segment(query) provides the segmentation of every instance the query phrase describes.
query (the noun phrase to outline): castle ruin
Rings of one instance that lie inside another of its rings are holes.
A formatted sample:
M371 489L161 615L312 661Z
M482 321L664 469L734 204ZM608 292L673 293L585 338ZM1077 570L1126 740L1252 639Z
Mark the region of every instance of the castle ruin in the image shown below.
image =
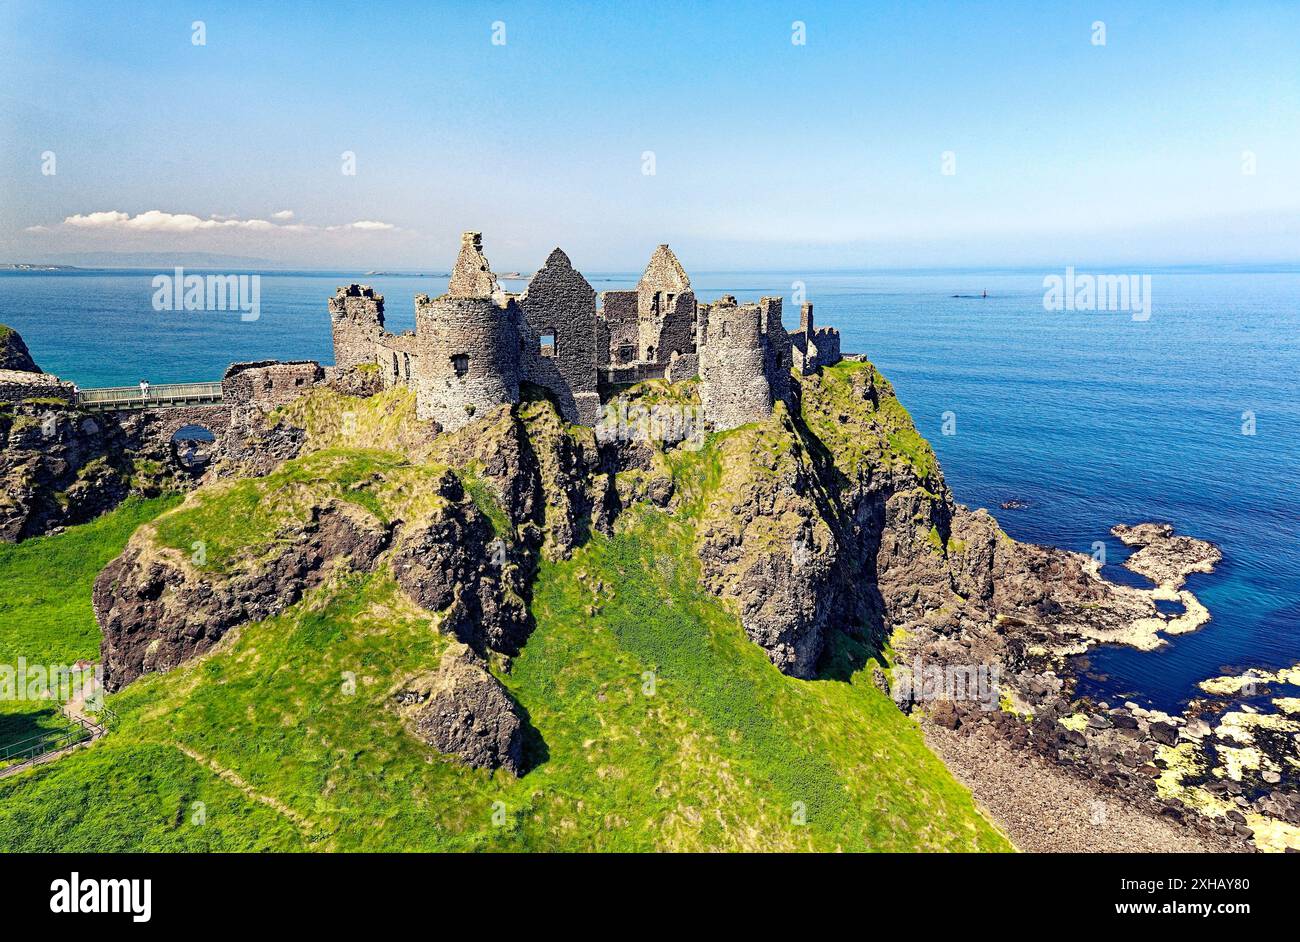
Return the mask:
M791 396L790 371L805 375L840 360L839 334L834 328L814 328L811 302L802 305L799 330L787 332L782 323L782 300L773 296L744 305L728 294L712 304L698 302L685 271L667 244L656 248L635 290L606 291L600 297L560 248L555 248L521 294L504 292L484 255L480 233L466 232L445 295L415 297L416 330L398 335L384 329L384 298L365 285L341 286L329 303L337 370L376 365L385 388L402 385L414 388L419 418L435 421L444 431L461 428L487 409L520 401L520 383L531 383L553 395L566 421L593 427L600 417L602 401L620 387L657 377L677 382L697 377L706 424L721 431L770 416L775 404Z

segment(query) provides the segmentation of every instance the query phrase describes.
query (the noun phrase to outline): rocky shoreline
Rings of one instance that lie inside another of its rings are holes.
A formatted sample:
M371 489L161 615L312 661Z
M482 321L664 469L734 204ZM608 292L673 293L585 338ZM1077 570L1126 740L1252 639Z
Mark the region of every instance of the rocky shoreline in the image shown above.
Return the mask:
M1081 652L1099 641L1127 644L1145 650L1166 643L1162 636L1196 629L1209 620L1209 612L1183 586L1188 574L1211 572L1222 553L1207 541L1176 535L1170 524L1117 525L1111 532L1137 550L1124 565L1157 583L1150 591L1114 585L1114 613L1129 615L1134 592L1152 599L1172 596L1185 602L1182 615L1141 616L1115 631L1102 603L1093 622L1076 627L1082 641L1028 647L1022 670L1001 679L1001 709L989 711L980 704L939 699L923 705L923 724L937 751L1011 833L1022 832L1017 844L1025 849L1094 850L1101 844L1117 850L1163 850L1187 843L1209 850L1300 851L1300 795L1294 788L1294 769L1300 769L1300 722L1294 717L1300 698L1274 698L1275 713L1225 699L1270 683L1300 685L1300 668L1275 672L1257 671L1204 681L1202 688L1220 699L1194 700L1183 714L1171 715L1129 702L1120 705L1075 698L1075 668L1064 655ZM1113 840L1080 823L1081 805L1096 801L1103 810L1119 801L1126 816L1139 815L1149 825L1120 829ZM1031 824L1047 807L1073 817L1053 831L1049 848ZM912 646L934 653L943 649L932 639ZM1012 634L1028 626L1006 620ZM1021 782L1012 794L1002 790L1011 781ZM1168 838L1173 827L1182 837Z
M1039 754L1014 745L1014 740L987 726L975 732L950 730L928 719L922 722L927 744L970 791L984 812L1021 851L1036 853L1168 853L1245 851L1243 843L1213 832L1188 828L1170 815L1130 804L1120 792L1098 787L1093 781L1074 775L1071 769Z
M563 559L595 533L614 534L624 510L639 502L684 521L699 562L699 585L728 608L776 668L796 678L825 680L836 635L851 637L879 687L920 720L935 748L1024 849L1300 849L1300 696L1247 703L1260 685L1300 686L1300 670L1206 679L1206 696L1178 716L1076 697L1075 657L1102 643L1152 650L1209 622L1212 615L1185 586L1189 574L1211 572L1223 555L1211 542L1176 533L1170 523L1117 524L1111 532L1133 550L1124 566L1153 582L1148 589L1109 582L1097 557L1012 540L989 513L955 503L932 451L882 375L862 357L849 357L839 366L791 378L791 401L777 403L771 417L718 433L698 456L699 441L603 438L592 428L567 424L542 391L525 389L523 402L486 411L460 431L437 435L416 418L409 390L383 390L361 369L319 375L281 404L241 411L210 467L174 516L194 512L237 487L252 488L262 524L215 564L191 556L192 548L225 528L220 511L199 530L161 538L159 523L141 528L94 584L106 685L111 691L205 653L233 628L279 614L336 573L384 573L456 643L458 655L392 692L409 733L471 765L522 772L520 719L485 665L508 665L532 632L531 584L541 562ZM46 407L18 402L0 445L0 465L33 480L36 465L64 475L77 464L33 431L24 410ZM694 386L655 381L622 394L690 409L700 402ZM94 420L68 406L54 424L54 442L72 454ZM1094 801L1125 825L1112 833L1077 821L1079 805ZM34 499L15 509L7 538L17 539L48 526L30 515ZM129 454L129 439L96 442L96 452ZM1157 603L1179 600L1182 612L1164 612ZM76 491L61 477L42 486Z

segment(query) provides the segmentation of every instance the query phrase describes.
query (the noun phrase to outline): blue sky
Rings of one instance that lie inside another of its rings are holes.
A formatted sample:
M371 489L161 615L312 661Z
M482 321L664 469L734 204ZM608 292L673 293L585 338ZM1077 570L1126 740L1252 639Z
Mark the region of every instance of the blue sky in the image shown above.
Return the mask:
M446 269L464 228L481 230L496 268L532 271L558 243L587 271L638 269L656 243L669 241L694 269L1300 261L1300 3L1073 3L675 3L638 5L547 3L190 3L146 6L8 2L0 10L0 262L95 251L207 251L322 267ZM806 23L806 46L791 43L793 22ZM191 43L194 20L205 24L206 46ZM356 154L356 175L341 173L344 151ZM1106 45L1092 44L1094 21L1105 23ZM944 152L955 154L955 175L942 173ZM505 23L505 45L491 42L496 21ZM41 173L46 152L55 154L55 174ZM654 175L642 173L646 151L654 152ZM1255 173L1242 173L1247 150L1254 154Z

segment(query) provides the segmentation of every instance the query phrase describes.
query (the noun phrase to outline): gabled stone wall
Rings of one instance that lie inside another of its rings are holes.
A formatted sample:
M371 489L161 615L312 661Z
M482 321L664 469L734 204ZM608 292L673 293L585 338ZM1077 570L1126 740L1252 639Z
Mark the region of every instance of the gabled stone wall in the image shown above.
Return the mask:
M549 256L545 266L534 275L519 302L524 321L521 332L522 348L520 375L522 379L546 388L554 394L567 421L591 426L597 420L600 406L597 388L597 334L596 293L584 277L573 268L567 255L557 247Z

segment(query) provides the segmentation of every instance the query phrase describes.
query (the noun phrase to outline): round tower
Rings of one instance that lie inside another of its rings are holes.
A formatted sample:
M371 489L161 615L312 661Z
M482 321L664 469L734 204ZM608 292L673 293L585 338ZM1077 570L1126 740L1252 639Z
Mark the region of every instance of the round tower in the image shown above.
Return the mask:
M490 297L458 297L447 295L438 298L418 297L416 305L416 333L421 348L412 382L416 389L418 418L436 420L444 430L457 430L496 406L519 402L519 340L515 321L520 315L513 300L502 306Z
M737 304L733 296L725 296L708 308L706 325L702 332L706 342L700 352L700 393L707 423L716 430L726 430L749 422L760 421L770 416L773 409L772 391L765 370L765 348L762 327L762 311L757 304Z

